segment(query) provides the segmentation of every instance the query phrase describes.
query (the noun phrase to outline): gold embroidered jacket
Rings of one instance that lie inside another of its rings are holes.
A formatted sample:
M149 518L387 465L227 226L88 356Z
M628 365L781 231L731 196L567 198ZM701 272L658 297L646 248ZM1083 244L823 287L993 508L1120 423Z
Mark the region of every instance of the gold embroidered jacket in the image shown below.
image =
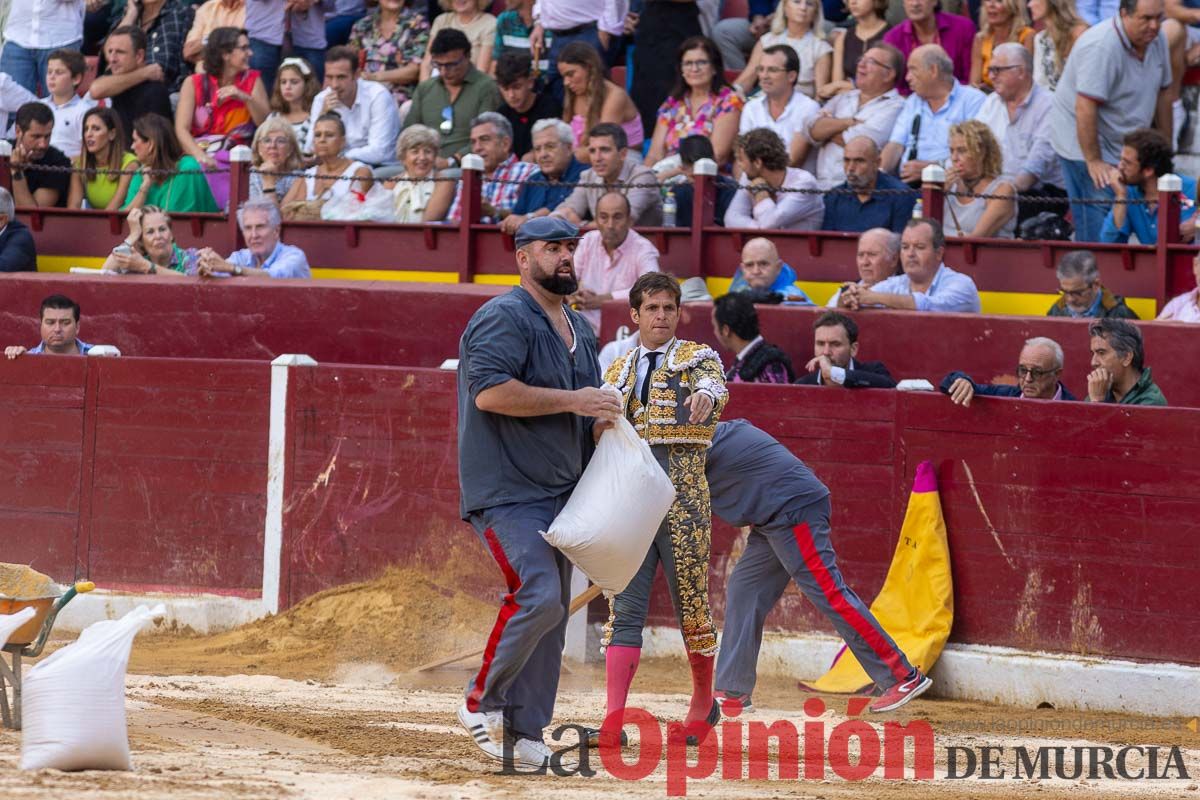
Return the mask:
M718 355L711 348L695 342L675 339L651 376L650 405L648 409L642 407L637 396L637 360L642 348L635 348L614 362L605 373L605 383L614 387L622 394L624 410L640 436L652 445L679 444L710 444L718 420L728 398L724 380L724 369ZM690 408L684 404L685 397L696 392L704 392L713 398L713 412L707 421L694 425L689 422Z

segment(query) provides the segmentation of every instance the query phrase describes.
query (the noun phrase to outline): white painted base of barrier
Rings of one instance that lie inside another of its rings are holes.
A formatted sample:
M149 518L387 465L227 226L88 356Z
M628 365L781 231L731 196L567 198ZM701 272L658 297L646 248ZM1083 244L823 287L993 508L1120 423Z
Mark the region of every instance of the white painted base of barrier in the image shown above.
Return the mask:
M1200 668L1171 663L1146 663L1081 656L1021 651L1002 647L948 644L931 673L934 683L931 694L946 698L992 702L1012 707L1032 709L1045 702L1057 708L1091 711L1116 711L1155 716L1191 716L1200 706ZM799 680L812 680L824 673L843 642L830 636L766 634L759 660L759 673L795 676ZM645 631L643 657L683 657L682 637L677 629L656 627Z
M161 626L168 630L189 628L199 634L217 633L235 628L265 616L262 600L214 595L127 594L97 590L76 597L60 612L54 627L54 634L74 634L98 621L118 618L140 605L153 606L161 603L167 608ZM157 628L151 627L146 632L152 634Z

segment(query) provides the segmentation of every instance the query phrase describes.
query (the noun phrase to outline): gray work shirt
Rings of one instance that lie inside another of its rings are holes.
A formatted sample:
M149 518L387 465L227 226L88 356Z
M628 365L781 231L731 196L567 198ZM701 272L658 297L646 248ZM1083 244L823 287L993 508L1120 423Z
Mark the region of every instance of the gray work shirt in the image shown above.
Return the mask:
M518 286L509 293L490 300L473 315L460 341L458 375L458 439L461 498L460 510L464 519L472 512L502 504L557 497L571 490L580 478L591 451L591 419L568 413L529 417L517 417L478 410L474 402L480 392L514 379L533 387L573 390L601 385L596 340L589 323L577 313L563 306L576 335L576 346L572 354L539 305L528 292Z
M1124 135L1133 129L1153 126L1159 92L1172 82L1166 34L1162 33L1147 47L1143 59L1137 58L1118 15L1100 22L1083 33L1072 48L1054 93L1053 111L1049 119L1050 141L1055 152L1064 159L1082 161L1084 157L1078 138L1075 109L1076 97L1081 94L1099 103L1097 111L1098 142L1103 160L1111 164L1119 162Z
M742 419L719 422L707 455L706 474L708 480L713 513L729 524L736 526L765 526L778 518L792 522L787 516L828 496L830 491L805 464L774 438Z

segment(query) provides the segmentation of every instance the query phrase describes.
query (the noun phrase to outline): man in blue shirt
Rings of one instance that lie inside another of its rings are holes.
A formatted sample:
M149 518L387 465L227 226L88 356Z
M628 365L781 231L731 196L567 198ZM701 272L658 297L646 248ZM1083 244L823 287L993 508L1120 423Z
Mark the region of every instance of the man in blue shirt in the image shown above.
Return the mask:
M76 302L63 295L57 294L46 297L43 301L39 310L41 342L31 350L19 345L5 347L5 358L12 360L24 354L86 355L92 346L78 339L80 307Z
M283 244L280 240L281 215L278 208L272 200L260 199L246 202L238 211L238 222L247 247L232 253L226 261L209 248L202 250L199 257L199 273L202 277L227 276L253 276L277 278L312 278L306 256L300 248Z
M940 222L927 218L913 218L907 225L901 237L901 263L905 274L889 277L869 288L856 284L847 284L842 291L843 305L852 309L882 307L891 309L944 312L981 312L981 302L976 286L969 276L952 270L942 262L945 246L944 234Z
M532 128L532 151L539 170L532 173L521 187L513 211L500 222L501 231L511 235L528 219L547 215L561 204L571 193L587 166L575 159L573 149L573 131L562 119L550 118L536 121Z
M897 178L880 171L880 153L873 140L865 136L859 136L849 141L844 148L844 168L846 180L825 197L825 208L822 230L831 231L864 232L873 228L884 228L900 233L911 216L918 194ZM903 192L903 194L877 193L878 189L884 192Z
M1152 245L1157 241L1158 178L1173 171L1172 149L1166 138L1153 129L1143 128L1131 132L1125 136L1117 169L1119 180L1113 183L1114 194L1118 200L1128 200L1128 203L1117 202L1108 211L1101 230L1101 241L1108 243L1127 243L1132 233L1141 244ZM1183 241L1193 241L1195 234L1195 227L1196 179L1181 175L1183 195L1181 199L1181 232Z
M747 242L743 247L741 265L734 275L729 290L733 292L754 290L782 294L783 304L812 305L812 301L802 289L795 283L797 276L794 270L780 259L777 249L769 239L758 237Z

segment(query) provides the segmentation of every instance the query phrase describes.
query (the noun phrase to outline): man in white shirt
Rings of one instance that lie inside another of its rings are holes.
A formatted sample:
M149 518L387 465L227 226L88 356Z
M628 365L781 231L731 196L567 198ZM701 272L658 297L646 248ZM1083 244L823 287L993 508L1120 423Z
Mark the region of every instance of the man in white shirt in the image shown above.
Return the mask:
M567 299L588 321L599 335L602 304L610 300L627 300L630 288L639 277L648 272L659 271L659 252L649 240L631 229L631 207L626 196L618 192L610 192L598 200L595 217L596 229L585 233L575 253L575 267L579 282L579 290Z
M61 49L81 50L83 36L84 0L16 0L12 5L4 31L5 46L0 57L0 72L6 73L29 92L36 92L38 84L45 75L51 52Z
M801 169L788 167L788 155L782 140L770 129L755 129L739 137L736 152L736 163L742 173L741 186L725 215L725 226L732 228L814 230L820 229L824 211L824 205L815 180L811 174Z
M806 131L808 140L819 147L816 162L816 180L822 189L832 188L846 180L843 164L845 143L861 136L869 137L880 150L886 145L897 117L904 103L895 88L896 81L904 62L900 51L890 44L881 43L869 48L857 64L854 90L837 95L826 104L818 116L812 119Z
M359 66L357 50L340 45L331 49L326 53L325 68L325 88L316 97L312 105L309 134L305 147L307 152L311 152L316 121L322 114L330 112L337 113L345 123L347 147L345 157L375 166L395 161L395 147L401 127L398 109L390 90L382 83L362 80L358 78Z
M801 134L821 112L820 106L803 93L794 90L799 76L800 62L795 50L787 45L774 45L764 49L756 73L762 92L747 102L742 111L738 133L743 134L758 128L766 128L775 132L787 147L792 147L796 134ZM797 144L802 149L791 161L802 164L808 148L808 141L801 135Z

